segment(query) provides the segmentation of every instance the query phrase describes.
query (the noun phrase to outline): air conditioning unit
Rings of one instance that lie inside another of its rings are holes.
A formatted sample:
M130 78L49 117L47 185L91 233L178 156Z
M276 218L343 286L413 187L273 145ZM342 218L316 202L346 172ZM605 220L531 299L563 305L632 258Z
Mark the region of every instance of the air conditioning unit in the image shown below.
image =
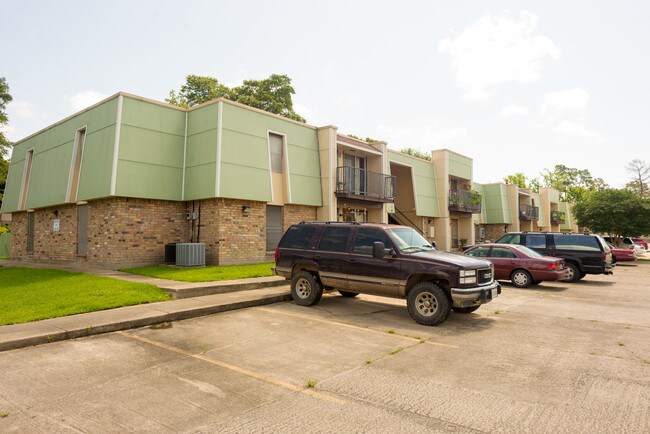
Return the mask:
M205 243L176 243L176 266L205 266Z

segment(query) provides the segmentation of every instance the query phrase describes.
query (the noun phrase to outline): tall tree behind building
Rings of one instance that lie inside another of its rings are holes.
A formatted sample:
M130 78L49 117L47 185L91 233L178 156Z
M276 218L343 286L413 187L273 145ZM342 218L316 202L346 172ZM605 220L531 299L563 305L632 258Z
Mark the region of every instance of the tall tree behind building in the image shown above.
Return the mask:
M631 181L626 184L625 188L636 193L641 197L650 197L650 192L648 182L650 179L650 165L644 161L639 159L634 159L625 166L627 172L631 174Z
M230 88L221 83L214 77L191 75L186 76L186 83L182 85L179 91L171 90L170 95L165 101L171 104L184 107L191 107L221 97L253 107L283 116L301 122L307 121L294 111L292 97L295 93L290 78L286 75L271 74L268 78L260 80L244 80L243 85Z

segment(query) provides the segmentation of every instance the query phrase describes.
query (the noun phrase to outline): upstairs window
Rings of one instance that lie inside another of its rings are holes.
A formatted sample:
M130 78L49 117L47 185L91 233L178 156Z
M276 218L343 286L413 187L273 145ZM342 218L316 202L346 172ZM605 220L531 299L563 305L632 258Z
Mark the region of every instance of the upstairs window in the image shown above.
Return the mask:
M73 154L72 164L71 164L69 180L69 193L67 202L76 202L77 198L83 152L86 135L86 127L79 129L76 133Z
M28 191L31 174L33 158L34 153L34 149L29 149L26 153L22 183L19 204L19 209L24 210L26 206L26 202Z
M271 168L272 172L279 173L283 173L283 144L284 140L283 136L273 133L269 133L269 142L270 156Z

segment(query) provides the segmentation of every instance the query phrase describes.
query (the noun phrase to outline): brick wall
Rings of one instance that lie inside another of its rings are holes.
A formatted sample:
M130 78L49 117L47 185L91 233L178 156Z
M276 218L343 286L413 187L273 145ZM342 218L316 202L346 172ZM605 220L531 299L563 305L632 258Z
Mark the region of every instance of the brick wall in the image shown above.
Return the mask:
M312 206L288 204L284 206L283 213L283 230L285 231L293 224L298 223L302 221L313 221L317 220L317 208Z
M489 241L493 242L505 234L504 229L504 224L488 224L484 225L485 231L485 240L489 240Z
M27 237L28 221L26 212L13 213L11 257L20 260L81 262L89 265L116 268L145 265L156 265L164 262L165 245L169 243L186 242L201 242L206 244L206 264L225 265L262 262L266 260L266 203L231 199L208 199L194 202L194 212L201 217L193 222L187 219L187 214L192 212L193 202L181 202L126 198L108 198L88 202L88 250L86 255L77 255L77 205L73 204L35 210L34 254L27 254ZM299 221L316 219L316 207L287 204L284 208L284 228ZM60 219L59 232L53 230L53 219ZM250 212L243 213L243 205L250 207Z

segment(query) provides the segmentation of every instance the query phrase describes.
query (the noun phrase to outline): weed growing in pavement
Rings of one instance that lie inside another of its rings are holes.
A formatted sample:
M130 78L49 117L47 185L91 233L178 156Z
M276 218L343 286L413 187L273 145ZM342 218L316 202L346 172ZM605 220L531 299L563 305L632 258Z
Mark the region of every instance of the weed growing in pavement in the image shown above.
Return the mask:
M52 335L48 335L47 338L48 343L52 342L54 341L54 337Z
M388 332L387 333L391 334L395 334L395 330L391 329L390 329L386 331Z
M591 352L588 354L593 355L594 355L594 356L598 354L595 352Z
M0 418L5 418L9 416L11 414L7 412L0 412Z
M495 310L495 312L494 313L498 315L499 314L503 311L500 310Z
M365 360L365 364L367 365L371 365L370 364L374 363L375 360L371 358L369 358Z
M626 345L622 342L617 342L617 345L620 346L624 346Z
M404 350L403 349L402 347L401 347L399 347L395 349L391 349L388 353L390 355L394 355Z
M313 388L317 385L317 381L316 379L308 378L310 379L306 379L304 385L305 388Z

